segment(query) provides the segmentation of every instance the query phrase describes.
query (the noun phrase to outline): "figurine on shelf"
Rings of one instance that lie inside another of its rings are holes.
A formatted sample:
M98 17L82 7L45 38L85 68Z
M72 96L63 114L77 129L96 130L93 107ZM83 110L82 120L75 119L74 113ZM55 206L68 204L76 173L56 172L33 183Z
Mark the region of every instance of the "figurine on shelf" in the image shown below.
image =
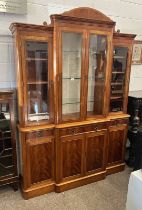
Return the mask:
M114 59L113 66L114 71L122 71L122 63L116 59Z
M45 101L43 99L41 93L41 91L31 90L33 91L29 91L29 114L34 114L43 113L47 112L47 105Z

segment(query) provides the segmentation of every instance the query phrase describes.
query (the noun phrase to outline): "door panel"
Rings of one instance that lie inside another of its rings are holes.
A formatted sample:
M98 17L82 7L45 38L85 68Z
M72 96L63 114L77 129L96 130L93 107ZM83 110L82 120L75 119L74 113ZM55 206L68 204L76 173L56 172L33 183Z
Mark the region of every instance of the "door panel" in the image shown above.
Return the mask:
M121 125L117 126L111 126L109 129L109 135L108 152L108 165L111 164L118 162L122 162L124 158L124 153L126 138L127 129L127 125Z
M105 160L106 154L105 156L106 137L107 133L106 130L104 130L102 131L93 132L88 134L87 133L86 142L86 172L94 171L95 170L99 169L103 169L105 165Z
M92 34L90 34L89 47L89 62L88 81L88 88L87 107L87 115L88 117L94 115L102 115L103 113L104 104L105 84L106 67L107 63L107 47L108 49L107 37L106 35Z
M34 140L27 140L26 144L27 146L27 162L29 178L29 182L28 180L29 185L46 180L50 180L54 178L54 141L52 138L46 139L38 138L40 139Z
M123 102L125 98L125 93L126 77L127 71L128 65L127 67L128 53L128 48L126 47L119 46L115 45L113 51L114 52L113 57L112 75L111 82L110 102L110 112L116 112L123 111L124 107L123 106Z
M63 121L66 121L80 119L81 95L82 72L81 74L82 67L82 49L83 37L83 33L77 32L69 32L65 31L67 32L62 32L62 117Z
M53 90L51 90L52 80L52 75L51 71L52 65L52 42L50 38L46 37L41 37L25 36L23 37L22 46L22 50L23 58L22 64L24 69L23 74L23 79L24 93L25 91L24 98L24 111L23 118L25 122L25 124L37 124L38 122L45 123L49 122L53 122L53 99L51 97Z
M81 175L83 172L83 166L84 148L84 139L85 137L81 134L79 135L75 135L66 137L62 137L61 140L61 166L62 168L61 177L64 178L77 175Z

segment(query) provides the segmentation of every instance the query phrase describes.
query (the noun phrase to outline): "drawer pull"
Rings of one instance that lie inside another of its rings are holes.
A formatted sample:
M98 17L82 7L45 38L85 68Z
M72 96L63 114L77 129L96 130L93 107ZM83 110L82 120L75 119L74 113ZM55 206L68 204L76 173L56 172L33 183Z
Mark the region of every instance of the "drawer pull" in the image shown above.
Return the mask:
M37 132L37 137L41 137L42 136L42 132Z
M119 122L117 125L118 127L122 125L120 124Z
M74 134L76 133L76 130L75 129L71 129L71 133Z
M98 127L94 127L94 131L98 131Z

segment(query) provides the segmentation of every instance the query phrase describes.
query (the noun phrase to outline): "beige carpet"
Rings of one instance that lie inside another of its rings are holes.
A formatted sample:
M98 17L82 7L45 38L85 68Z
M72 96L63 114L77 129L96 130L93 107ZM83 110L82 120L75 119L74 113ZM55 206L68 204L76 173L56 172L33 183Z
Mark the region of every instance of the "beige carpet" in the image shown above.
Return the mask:
M125 206L127 193L128 182L131 169L127 168L123 172L108 176L105 180L94 183L61 193L57 194L58 193L51 193L27 200L23 199L20 193L20 191L14 192L10 187L6 187L0 188L0 210L125 210Z

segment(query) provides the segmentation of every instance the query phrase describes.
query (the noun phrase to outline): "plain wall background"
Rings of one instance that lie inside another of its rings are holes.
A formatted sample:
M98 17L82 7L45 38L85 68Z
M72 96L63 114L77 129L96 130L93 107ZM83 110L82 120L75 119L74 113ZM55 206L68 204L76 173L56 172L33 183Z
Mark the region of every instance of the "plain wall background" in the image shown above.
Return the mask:
M142 0L82 0L76 0L78 1L70 0L54 0L50 1L46 0L27 0L27 15L20 15L12 14L0 13L0 87L7 88L16 86L16 82L14 62L13 41L11 36L11 32L9 31L9 27L12 22L20 22L25 23L42 24L44 20L50 23L50 15L64 12L73 8L82 6L95 8L111 18L112 20L116 22L116 30L120 29L121 32L126 33L130 33L137 34L136 40L142 40ZM131 71L130 86L129 90L142 90L142 65L132 65Z

